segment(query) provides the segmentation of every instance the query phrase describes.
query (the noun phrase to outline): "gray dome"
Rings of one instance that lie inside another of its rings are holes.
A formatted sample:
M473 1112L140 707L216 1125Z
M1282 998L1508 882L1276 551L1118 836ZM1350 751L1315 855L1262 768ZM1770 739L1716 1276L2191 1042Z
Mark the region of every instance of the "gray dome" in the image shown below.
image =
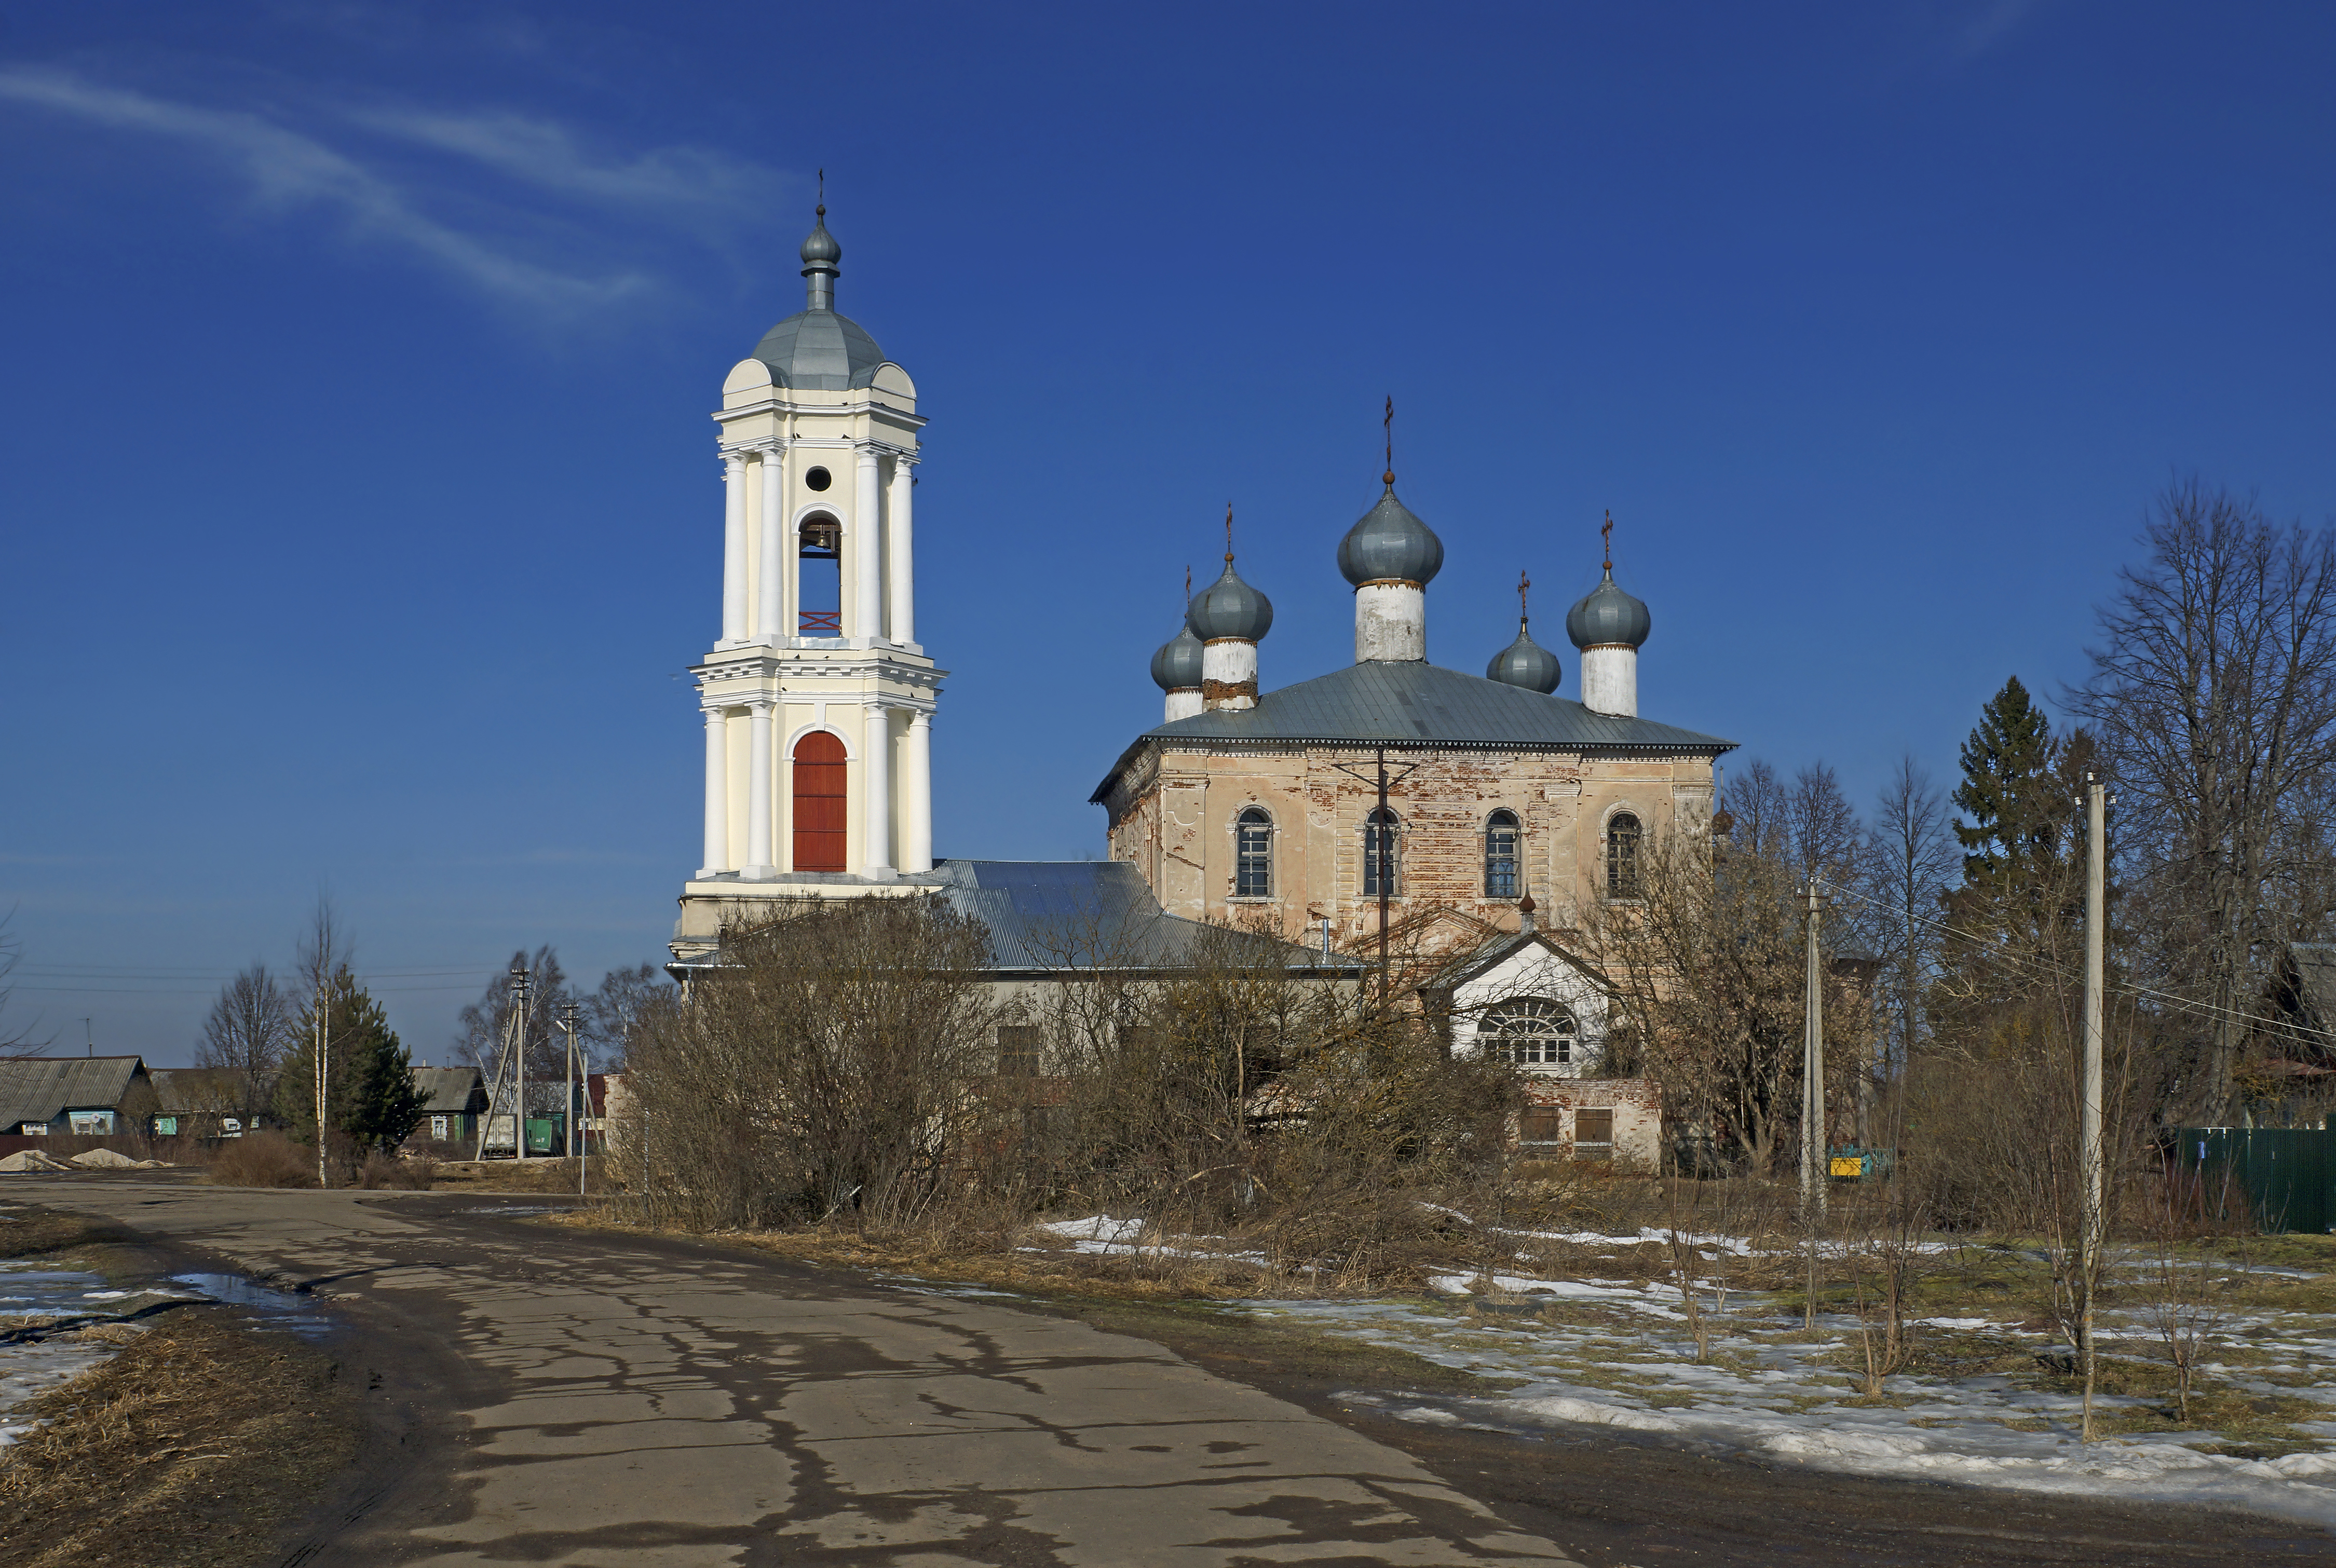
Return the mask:
M1222 638L1261 639L1270 628L1273 609L1265 596L1241 580L1234 570L1231 558L1228 555L1223 574L1218 581L1193 597L1188 609L1187 626L1191 632L1204 641Z
M823 219L825 209L822 203L816 209L814 230L804 240L799 251L801 260L806 265L825 264L832 267L841 259L841 245L824 226Z
M1554 692L1562 680L1562 667L1558 657L1533 641L1522 619L1516 640L1492 658L1484 674L1490 680L1549 695Z
M1151 662L1151 677L1163 691L1200 688L1202 684L1203 646L1187 625L1172 639L1156 651Z
M1396 579L1426 585L1437 574L1443 562L1443 545L1432 530L1397 500L1390 474L1384 495L1344 536L1338 550L1338 565L1343 576L1356 587L1376 580Z
M1647 605L1614 584L1610 567L1600 586L1572 607L1566 618L1568 638L1577 648L1621 644L1637 649L1650 636L1651 622Z
M877 342L859 325L830 309L807 309L785 319L772 327L750 355L768 366L777 385L797 389L840 390L866 387L886 357Z

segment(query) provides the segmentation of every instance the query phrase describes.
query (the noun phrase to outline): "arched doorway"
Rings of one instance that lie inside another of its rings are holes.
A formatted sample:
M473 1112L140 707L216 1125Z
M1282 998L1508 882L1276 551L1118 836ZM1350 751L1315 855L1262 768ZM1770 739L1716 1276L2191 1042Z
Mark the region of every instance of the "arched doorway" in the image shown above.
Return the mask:
M798 872L842 872L846 867L847 797L847 755L842 741L831 732L815 731L803 736L793 752L793 869Z

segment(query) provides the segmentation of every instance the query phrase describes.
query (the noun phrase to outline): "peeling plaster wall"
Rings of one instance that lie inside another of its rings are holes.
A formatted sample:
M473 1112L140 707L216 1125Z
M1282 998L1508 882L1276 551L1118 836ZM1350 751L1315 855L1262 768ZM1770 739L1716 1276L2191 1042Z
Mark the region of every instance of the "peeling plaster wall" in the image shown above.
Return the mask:
M1138 772L1110 802L1109 854L1138 866L1171 913L1264 923L1294 937L1303 934L1317 911L1333 919L1334 935L1347 941L1377 928L1377 899L1362 897L1362 827L1377 792L1334 765L1347 762L1368 774L1372 754L1357 748L1292 748L1286 751L1165 751L1148 775ZM1483 830L1494 809L1513 810L1522 823L1521 872L1548 929L1577 926L1584 902L1605 896L1603 836L1611 815L1629 809L1650 835L1708 826L1713 772L1708 757L1604 757L1563 752L1445 751L1391 752L1389 762L1422 765L1389 790L1401 825L1395 918L1429 903L1449 904L1511 930L1518 924L1514 901L1484 897ZM1251 804L1265 808L1274 823L1274 892L1264 900L1235 899L1234 819Z

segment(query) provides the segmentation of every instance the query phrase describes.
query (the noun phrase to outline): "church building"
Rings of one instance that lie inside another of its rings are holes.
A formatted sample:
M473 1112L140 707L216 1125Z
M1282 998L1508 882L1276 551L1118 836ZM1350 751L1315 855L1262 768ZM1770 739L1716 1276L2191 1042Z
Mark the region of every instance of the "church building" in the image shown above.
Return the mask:
M1270 602L1240 578L1229 550L1221 579L1191 599L1183 629L1153 657L1152 676L1166 695L1164 721L1128 745L1091 796L1108 812L1110 855L1136 866L1171 913L1259 926L1297 938L1319 930L1343 947L1377 930L1382 913L1412 925L1453 915L1445 941L1480 940L1487 928L1517 930L1536 901L1543 926L1570 929L1589 901L1635 896L1640 845L1652 834L1706 831L1714 804L1714 761L1734 744L1639 716L1637 661L1652 627L1648 607L1616 584L1610 555L1601 581L1569 611L1565 628L1582 662L1580 699L1561 696L1562 662L1533 639L1522 606L1517 636L1475 676L1427 662L1426 590L1445 560L1442 540L1399 500L1389 471L1382 495L1340 540L1335 562L1354 593L1355 663L1277 690L1260 690L1260 648L1273 621Z

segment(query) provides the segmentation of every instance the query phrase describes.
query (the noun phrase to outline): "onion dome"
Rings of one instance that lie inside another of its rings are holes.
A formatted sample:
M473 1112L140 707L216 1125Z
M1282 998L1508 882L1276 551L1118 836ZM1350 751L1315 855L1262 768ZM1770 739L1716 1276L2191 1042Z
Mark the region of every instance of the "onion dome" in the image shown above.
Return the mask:
M1354 586L1391 579L1426 586L1442 568L1444 549L1436 534L1396 497L1393 473L1387 473L1384 496L1344 535L1338 550L1338 565L1343 576Z
M1203 641L1234 638L1257 642L1270 630L1273 612L1269 599L1240 579L1234 570L1232 555L1227 553L1223 576L1191 599L1186 622L1191 633Z
M1188 626L1155 652L1151 662L1152 677L1163 692L1200 688L1202 685L1203 645Z
M825 227L823 202L815 209L815 228L803 243L799 252L800 258L807 268L817 266L833 268L841 258L841 245Z
M1554 692L1562 680L1562 668L1558 656L1536 644L1529 636L1524 619L1521 618L1519 633L1514 642L1494 657L1485 671L1486 679L1549 695Z
M1570 609L1565 624L1570 639L1577 648L1618 645L1638 649L1650 634L1651 619L1647 605L1615 585L1609 564L1601 585Z
M815 228L799 249L807 287L807 308L774 326L748 356L763 363L772 373L774 385L787 388L839 391L869 386L887 357L875 339L856 323L833 310L833 288L841 256L841 246L824 226L824 204L816 209Z

